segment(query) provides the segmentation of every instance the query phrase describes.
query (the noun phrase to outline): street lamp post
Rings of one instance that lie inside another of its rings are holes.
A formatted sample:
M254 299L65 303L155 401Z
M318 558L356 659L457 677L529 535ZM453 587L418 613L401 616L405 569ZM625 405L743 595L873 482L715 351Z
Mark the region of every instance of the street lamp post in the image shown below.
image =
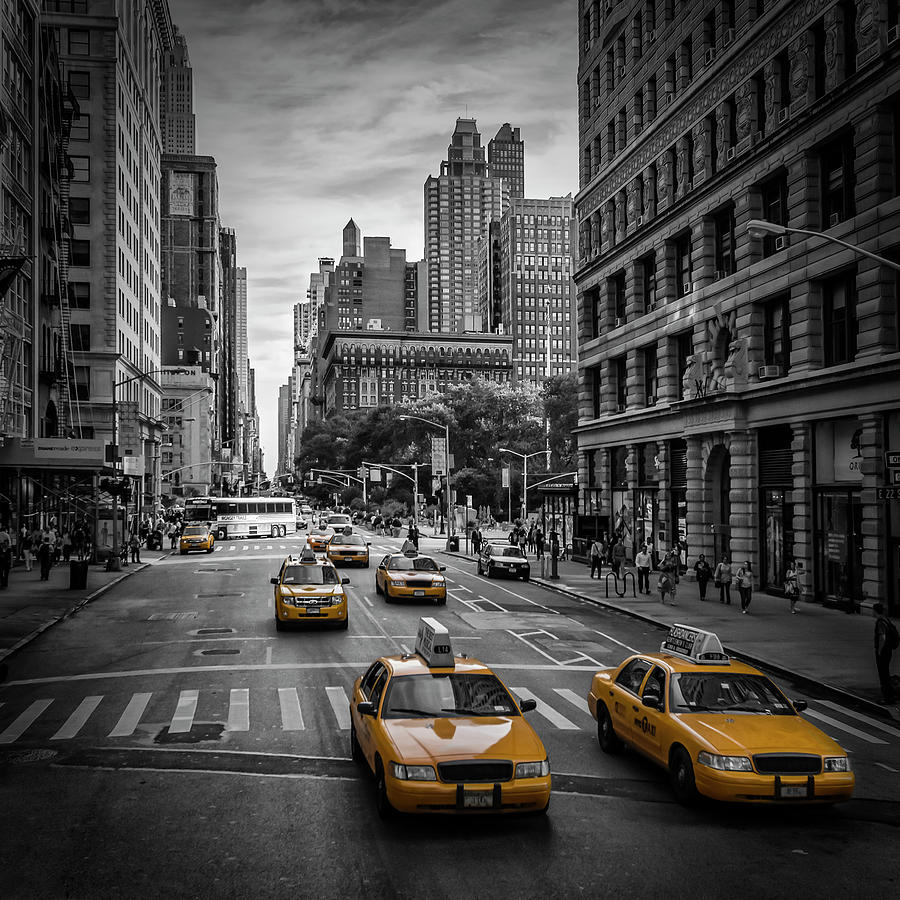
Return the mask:
M758 238L768 235L800 234L807 236L818 237L835 244L839 245L856 253L874 260L895 270L900 271L900 264L877 254L823 232L812 230L795 228L757 219L748 220L746 227L752 237Z
M451 550L451 541L455 535L455 525L451 511L452 483L451 479L450 464L449 424L444 424L413 415L400 415L399 420L417 420L438 429L443 429L445 433L445 456L447 480L447 491L446 504L448 527L446 545L445 549ZM417 499L414 497L414 506Z
M540 455L546 455L546 450L537 451L527 454L523 454L517 451L500 446L499 451L509 453L517 456L523 459L523 490L522 513L523 524L527 519L527 462L530 457Z

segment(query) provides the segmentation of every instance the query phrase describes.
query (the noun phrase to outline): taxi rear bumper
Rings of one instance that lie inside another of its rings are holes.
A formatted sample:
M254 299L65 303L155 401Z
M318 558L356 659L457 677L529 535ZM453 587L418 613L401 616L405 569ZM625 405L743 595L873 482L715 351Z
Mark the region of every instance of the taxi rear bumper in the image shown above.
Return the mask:
M501 814L534 812L543 810L550 800L551 776L541 778L521 779L498 783L454 784L439 782L406 781L389 777L386 784L389 802L397 811L405 813L470 814ZM466 805L466 797L476 794L480 796L489 795L490 805L471 807Z
M695 763L694 771L695 783L698 791L709 798L729 802L780 803L789 805L839 802L851 799L855 784L854 773L823 773L815 775L761 775L750 772L723 772ZM805 796L791 796L800 792L805 792Z

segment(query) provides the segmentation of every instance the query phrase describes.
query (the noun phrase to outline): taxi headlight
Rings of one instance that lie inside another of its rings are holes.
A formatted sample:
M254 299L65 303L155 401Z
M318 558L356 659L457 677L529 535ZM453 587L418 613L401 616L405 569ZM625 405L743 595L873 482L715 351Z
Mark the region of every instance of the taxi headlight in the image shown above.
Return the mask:
M746 757L736 756L724 756L701 751L698 755L698 763L714 769L725 771L752 771L752 767L750 759Z
M839 757L826 757L824 760L824 772L847 772L851 771L851 766L849 758L845 756Z
M405 586L405 581L403 580L395 580L393 578L390 582L391 586L397 587L401 587Z
M530 778L545 777L550 774L549 759L545 759L541 761L516 763L515 778Z
M390 762L393 776L400 780L432 781L436 781L436 774L433 766L427 765L405 765L394 762Z

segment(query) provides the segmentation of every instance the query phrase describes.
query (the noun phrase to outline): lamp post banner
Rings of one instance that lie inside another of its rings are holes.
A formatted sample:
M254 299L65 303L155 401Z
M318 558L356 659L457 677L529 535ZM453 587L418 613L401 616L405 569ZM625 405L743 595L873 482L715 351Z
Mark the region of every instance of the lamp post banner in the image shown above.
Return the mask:
M446 441L444 437L432 436L432 473L435 475L446 475L446 465L447 461L446 450Z

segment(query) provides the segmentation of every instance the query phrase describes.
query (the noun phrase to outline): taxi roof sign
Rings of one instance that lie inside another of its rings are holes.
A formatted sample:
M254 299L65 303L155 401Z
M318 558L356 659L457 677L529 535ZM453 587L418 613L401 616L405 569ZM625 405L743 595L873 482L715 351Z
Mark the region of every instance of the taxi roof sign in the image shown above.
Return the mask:
M419 622L415 646L415 652L422 657L428 667L446 667L453 668L455 664L448 629L432 617L421 617Z
M660 651L683 658L696 663L721 664L730 664L730 659L724 650L718 637L715 633L682 624L674 624L660 646Z
M312 548L307 547L302 550L300 556L300 562L306 564L318 562L318 558Z

